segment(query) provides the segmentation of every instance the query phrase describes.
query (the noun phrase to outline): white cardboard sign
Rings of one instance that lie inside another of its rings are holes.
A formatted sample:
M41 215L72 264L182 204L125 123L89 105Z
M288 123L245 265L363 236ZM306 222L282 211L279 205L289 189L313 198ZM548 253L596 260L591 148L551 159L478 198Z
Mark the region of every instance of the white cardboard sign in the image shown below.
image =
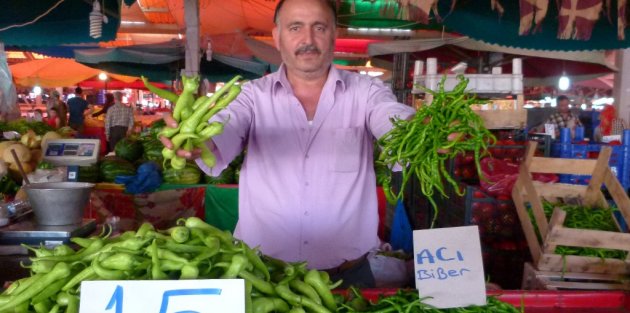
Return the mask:
M413 231L414 251L414 262L416 286L421 297L432 297L425 300L426 303L439 308L465 307L471 305L486 305L486 296L484 275L479 234L477 226L458 227L421 230Z
M245 313L245 285L243 279L222 279L220 280L193 280L117 281L85 281L81 283L80 313L130 313L134 312L163 313L185 312L204 313L216 312L227 313Z

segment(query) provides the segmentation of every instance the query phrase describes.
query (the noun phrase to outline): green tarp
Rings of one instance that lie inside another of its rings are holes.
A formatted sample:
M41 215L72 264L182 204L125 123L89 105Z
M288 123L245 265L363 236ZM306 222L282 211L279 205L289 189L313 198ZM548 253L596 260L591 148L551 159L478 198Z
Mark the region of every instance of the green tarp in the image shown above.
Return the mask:
M238 187L234 185L219 186L215 185L205 185L203 184L195 185L162 184L157 191L166 190L179 189L184 188L205 187L205 220L210 224L220 229L225 230L234 231L238 218Z
M89 36L89 16L92 9L92 1L74 0L61 1L57 0L40 0L34 1L18 0L2 1L2 7L0 11L0 29L0 42L4 42L8 46L54 46L64 44L97 42L114 40L120 23L120 0L103 0L102 12L107 15L108 23L102 25L102 37L95 39ZM4 30L10 26L26 24L22 27L14 27ZM28 23L34 21L32 25ZM127 0L126 3L133 1ZM36 20L39 16L43 17Z

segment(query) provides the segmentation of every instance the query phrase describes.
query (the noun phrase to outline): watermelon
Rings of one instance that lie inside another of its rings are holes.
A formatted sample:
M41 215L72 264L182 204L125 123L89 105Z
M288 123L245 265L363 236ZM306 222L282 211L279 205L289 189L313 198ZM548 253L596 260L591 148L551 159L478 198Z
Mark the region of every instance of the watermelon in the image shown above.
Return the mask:
M117 143L115 147L115 155L124 159L128 161L133 162L137 160L141 157L143 152L143 148L141 142L128 137L124 138Z
M94 183L98 182L99 176L99 165L95 163L95 164L87 166L79 166L78 172L78 176L77 180L80 182L85 182Z
M174 169L170 166L164 169L162 175L165 183L174 184L196 184L200 182L201 176L201 171L196 165L192 163L188 163L184 168L180 170Z
M161 119L154 121L148 128L148 137L152 139L157 139L157 135L166 125L165 121L162 119Z
M232 184L234 183L235 171L231 166L228 166L227 168L222 171L220 175L215 177L205 175L204 179L207 184Z
M164 147L162 143L156 139L147 139L142 142L143 150L143 154L142 158L148 161L152 161L158 164L161 171L164 159L162 155L162 151Z
M136 174L136 170L132 163L124 159L116 157L108 157L103 160L100 165L100 177L102 181L107 182L114 182L116 176L130 176Z

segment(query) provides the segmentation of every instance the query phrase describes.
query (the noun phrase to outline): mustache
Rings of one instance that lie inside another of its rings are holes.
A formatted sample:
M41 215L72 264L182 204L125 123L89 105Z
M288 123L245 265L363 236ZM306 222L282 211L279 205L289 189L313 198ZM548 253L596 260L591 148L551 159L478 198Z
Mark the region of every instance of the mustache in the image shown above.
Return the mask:
M310 45L305 45L301 47L298 48L295 52L296 56L297 55L304 53L311 53L309 52L321 53L320 49L314 45L308 44Z

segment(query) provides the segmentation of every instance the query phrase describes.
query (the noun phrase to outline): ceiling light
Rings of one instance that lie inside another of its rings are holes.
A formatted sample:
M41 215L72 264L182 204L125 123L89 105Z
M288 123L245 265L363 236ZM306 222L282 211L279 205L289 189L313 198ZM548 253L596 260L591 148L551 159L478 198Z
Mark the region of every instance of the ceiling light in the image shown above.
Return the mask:
M569 89L570 85L570 81L569 77L565 76L567 75L563 73L563 74L559 79L558 84L558 88L563 91L565 91Z

